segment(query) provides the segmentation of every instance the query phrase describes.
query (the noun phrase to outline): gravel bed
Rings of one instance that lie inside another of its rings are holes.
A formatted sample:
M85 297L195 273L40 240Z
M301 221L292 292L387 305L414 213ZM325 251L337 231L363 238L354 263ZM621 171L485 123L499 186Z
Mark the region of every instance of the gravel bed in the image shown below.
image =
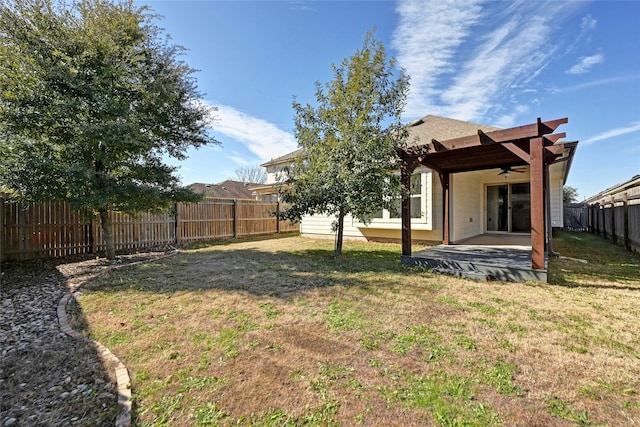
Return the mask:
M115 261L110 262L105 259L69 258L61 260L39 260L3 264L0 273L0 426L52 426L71 425L114 426L117 414L116 382L112 367L100 358L91 340L71 338L59 330L57 306L63 296L86 280L105 270L130 263L154 259L164 255L164 251L119 255Z

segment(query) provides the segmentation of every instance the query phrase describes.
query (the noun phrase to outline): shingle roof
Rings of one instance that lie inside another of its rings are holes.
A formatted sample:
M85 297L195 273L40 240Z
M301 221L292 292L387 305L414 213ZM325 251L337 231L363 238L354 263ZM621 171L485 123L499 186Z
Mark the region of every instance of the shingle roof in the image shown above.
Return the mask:
M468 122L455 119L432 115L427 115L421 119L414 121L408 125L409 134L408 145L418 145L430 143L432 139L443 141L460 137L476 134L480 128L484 133L501 129L497 127Z
M278 164L285 163L289 163L293 161L298 157L304 153L304 149L301 148L294 151L273 159L260 165L260 166L265 167Z
M417 145L430 143L432 139L443 141L455 138L476 134L479 129L485 132L500 130L500 128L492 126L473 123L445 117L433 115L428 115L424 117L408 124L409 136L407 141L408 145ZM266 167L274 165L286 163L290 163L305 153L303 148L296 150L262 164L259 166Z
M595 195L585 199L583 203L589 204L593 204L601 201L603 198L613 196L619 195L624 192L627 192L628 196L640 195L640 175L636 175L629 180L619 184L610 187L602 191Z
M259 184L249 183L245 183L238 181L227 180L215 184L193 183L185 187L197 193L202 194L206 197L233 198L236 199L255 199L255 195L253 193L253 187L261 185Z

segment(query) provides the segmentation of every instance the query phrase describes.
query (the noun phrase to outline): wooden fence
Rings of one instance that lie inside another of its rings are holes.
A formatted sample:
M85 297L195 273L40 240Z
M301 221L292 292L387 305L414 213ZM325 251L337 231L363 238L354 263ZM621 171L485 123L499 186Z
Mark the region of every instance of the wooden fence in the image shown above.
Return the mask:
M623 245L627 250L640 252L640 195L629 196L625 195L604 199L599 203L593 204L588 207L588 211L589 231L601 235L615 243Z
M197 241L299 231L299 224L293 224L288 221L278 221L274 214L280 209L279 203L234 199L207 199L195 204L176 203L173 214L161 214L143 213L134 217L118 212L112 213L111 217L114 243L116 251L125 251L167 245L176 245ZM16 204L0 198L0 261L60 257L79 254L98 253L105 250L102 230L98 219L84 221L63 201L52 201L44 203Z
M589 227L589 206L583 203L573 203L563 205L563 219L564 229L572 231L588 231Z

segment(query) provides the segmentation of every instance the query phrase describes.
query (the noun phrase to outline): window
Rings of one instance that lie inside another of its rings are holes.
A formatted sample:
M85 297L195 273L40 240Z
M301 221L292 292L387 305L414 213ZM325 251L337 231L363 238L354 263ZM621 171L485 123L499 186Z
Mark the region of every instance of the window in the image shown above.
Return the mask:
M411 218L415 218L419 219L423 216L422 201L422 191L423 187L422 178L423 172L417 172L412 175L410 187L411 209ZM401 218L401 202L398 202L390 212L389 210L389 218L396 219Z
M411 204L411 216L413 224L427 224L427 229L431 229L430 219L431 213L428 208L431 204L431 193L432 173L429 169L420 168L415 171L411 178L410 192ZM381 210L372 216L372 227L380 226L385 223L390 224L398 224L401 220L401 202L398 202L391 210Z

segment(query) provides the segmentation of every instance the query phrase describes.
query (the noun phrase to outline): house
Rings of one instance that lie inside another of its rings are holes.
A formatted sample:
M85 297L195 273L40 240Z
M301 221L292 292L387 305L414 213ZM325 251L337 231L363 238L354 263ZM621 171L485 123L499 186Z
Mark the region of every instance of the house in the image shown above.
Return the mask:
M189 189L206 197L241 199L248 199L255 200L256 198L254 188L262 184L247 183L231 180L226 180L215 184L194 183L186 186Z
M480 235L510 236L519 235L532 249L532 267L544 271L549 231L553 227L563 227L563 189L578 142L557 142L566 135L553 131L568 119L543 122L539 119L534 124L505 129L431 115L408 124L409 135L407 147L398 151L402 164L403 181L411 195L397 210L378 212L369 224L364 224L353 218L345 218L344 238L351 239L403 242L403 256L411 257L411 242L433 242L455 244ZM282 171L296 159L305 155L301 149L262 164L267 173L267 183L272 194L277 192L276 187L283 179ZM334 237L330 226L334 218L321 215L302 217L300 234L311 237Z
M603 205L611 201L611 199L621 199L625 197L633 199L640 199L640 175L635 175L634 177L624 182L610 187L589 198L585 199L582 203L589 205L599 204Z
M640 175L636 175L624 182L610 187L583 201L588 219L589 230L611 240L615 243L622 244L629 251L640 252Z

